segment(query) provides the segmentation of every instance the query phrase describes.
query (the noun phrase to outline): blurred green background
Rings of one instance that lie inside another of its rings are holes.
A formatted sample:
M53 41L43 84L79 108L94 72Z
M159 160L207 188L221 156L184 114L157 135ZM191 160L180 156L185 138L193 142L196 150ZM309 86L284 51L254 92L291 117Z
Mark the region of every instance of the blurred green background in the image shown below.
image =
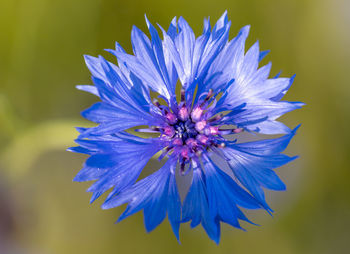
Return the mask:
M105 253L293 253L349 253L350 221L350 140L348 128L350 121L350 77L349 72L350 46L350 0L269 1L265 0L167 1L156 0L142 1L95 0L2 0L0 12L0 244L0 254L20 253L76 254ZM200 227L190 231L189 224L181 227L181 246L177 243L168 223L164 223L150 234L145 233L142 214L137 214L118 224L113 224L123 208L104 211L99 208L101 201L89 205L90 195L84 191L89 184L72 183L72 179L79 170L84 160L84 156L65 152L76 135L74 126L87 126L91 124L81 118L79 113L97 100L92 95L76 91L75 84L90 84L90 75L83 61L83 54L108 56L102 49L114 47L114 42L118 41L130 52L130 32L133 24L146 31L144 16L145 12L151 21L167 27L173 16L184 16L198 35L202 29L203 17L211 16L212 23L227 9L232 22L231 39L243 25L252 24L248 47L258 39L262 50L271 49L270 53L263 62L273 61L272 75L283 69L283 76L298 75L286 99L306 102L306 107L283 116L283 121L292 127L302 122L302 127L287 150L290 155L301 154L300 159L280 169L279 173L288 186L288 192L268 193L268 199L275 211L274 218L261 211L247 213L260 227L244 224L247 233L223 225L222 240L219 246L210 241Z

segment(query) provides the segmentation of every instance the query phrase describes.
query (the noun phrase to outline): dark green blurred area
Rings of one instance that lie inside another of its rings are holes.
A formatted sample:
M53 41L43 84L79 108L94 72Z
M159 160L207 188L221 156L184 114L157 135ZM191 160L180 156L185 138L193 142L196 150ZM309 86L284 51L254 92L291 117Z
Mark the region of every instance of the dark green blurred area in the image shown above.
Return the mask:
M41 253L58 254L65 253L241 253L349 253L350 221L350 140L348 128L350 121L350 77L349 72L350 46L350 2L346 0L270 1L260 0L236 1L164 1L74 0L5 0L1 2L0 17L0 253ZM249 216L262 227L242 224L249 231L245 232L226 226L222 227L222 240L219 246L210 241L200 227L192 231L187 224L181 227L181 246L177 243L168 223L164 223L149 235L144 230L142 214L137 214L118 224L113 224L123 208L104 211L99 208L101 200L90 206L89 201L90 195L84 191L89 184L72 183L72 179L79 170L84 160L85 156L64 152L67 147L72 146L76 133L73 127L91 125L80 117L79 112L97 100L92 96L75 90L76 84L90 84L90 76L83 60L83 54L109 56L102 49L113 47L116 40L130 52L130 33L133 24L145 31L144 13L154 23L167 27L173 16L184 16L198 36L202 29L203 18L210 15L212 23L227 9L232 22L231 39L243 25L251 24L248 47L258 39L262 50L271 49L270 53L263 62L273 61L272 75L283 69L282 77L297 74L294 84L285 99L306 102L306 107L283 116L283 121L292 127L302 122L302 127L287 150L290 155L300 154L301 158L280 169L279 173L288 186L288 192L266 194L275 212L273 219L263 211L248 212Z

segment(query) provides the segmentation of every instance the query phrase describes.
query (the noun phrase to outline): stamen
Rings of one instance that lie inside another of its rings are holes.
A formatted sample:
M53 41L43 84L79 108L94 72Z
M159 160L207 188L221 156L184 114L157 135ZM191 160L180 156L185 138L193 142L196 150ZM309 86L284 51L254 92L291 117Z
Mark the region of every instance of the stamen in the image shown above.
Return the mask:
M226 146L226 144L224 143L220 143L218 147L219 148L225 148Z
M214 135L218 135L219 133L219 127L215 126L211 126L209 127L210 133L210 134Z
M161 128L160 127L156 127L154 126L150 128L155 131L160 132Z
M224 116L224 114L220 113L222 114L217 115L207 121L210 123L215 122L221 120Z
M175 138L174 140L173 138L172 144L178 146L183 145L182 139L180 138Z
M237 134L238 133L240 133L244 131L244 129L242 128L237 128L232 131Z
M161 106L158 100L157 99L153 99L153 104L160 109L161 109L160 106Z
M182 88L180 94L181 92L181 102L185 102L185 90L183 89Z
M199 135L198 134L196 138L200 143L204 144L207 144L209 138L207 136L200 134Z
M178 115L179 117L182 121L186 121L187 120L189 116L188 110L184 105L179 111Z
M175 131L173 127L169 126L167 126L163 128L163 132L166 136L171 137L173 137L175 135Z
M237 129L233 128L235 129L219 129L220 134L223 135L237 134L242 132L245 130L242 128L235 128Z
M177 118L176 118L175 114L168 112L166 114L166 118L170 124L175 124L177 122Z
M161 161L169 152L172 148L173 147L168 147L162 152L163 153L159 156L158 161Z
M206 102L210 100L210 99L213 95L213 90L211 89L209 89L208 93L205 99L204 100L200 105L200 107L203 107Z
M222 135L230 134L234 134L242 132L242 128L221 129L223 122L227 117L223 113L217 114L212 110L212 106L208 107L211 102L215 101L214 93L211 88L207 93L200 96L199 103L195 105L189 105L190 101L186 101L186 93L184 89L181 89L181 102L170 102L170 106L160 104L157 99L153 99L153 104L159 109L163 117L161 118L166 122L160 126L154 126L147 129L138 129L134 131L154 133L160 131L160 138L168 144L167 148L162 150L162 152L158 159L161 160L166 156L171 157L176 157L180 165L180 174L183 175L190 171L200 167L200 158L205 155L207 151L214 151L222 157L224 156L222 149L225 145L226 140Z
M185 146L184 146L181 151L181 154L182 158L186 159L187 161L189 158L189 153L188 155L189 151L188 148Z
M136 129L133 131L137 132L152 133L158 133L159 132L159 128L158 130L152 129Z
M195 148L198 144L196 140L192 138L190 138L186 140L186 145L188 145L190 149L191 149Z
M202 115L203 111L204 110L199 107L197 107L192 111L191 116L192 120L195 121L199 121Z
M185 174L185 164L184 160L182 160L180 168L180 172L183 177Z
M203 154L202 150L198 150L197 152L196 150L196 155L197 157L201 157L202 153Z
M196 130L199 132L200 132L206 127L207 123L205 120L203 120L201 121L196 123L195 126Z
M205 101L208 101L213 95L213 89L209 89L207 96L206 95Z
M219 144L216 143L212 145L218 148L225 148L226 146L226 144L225 143L221 143Z

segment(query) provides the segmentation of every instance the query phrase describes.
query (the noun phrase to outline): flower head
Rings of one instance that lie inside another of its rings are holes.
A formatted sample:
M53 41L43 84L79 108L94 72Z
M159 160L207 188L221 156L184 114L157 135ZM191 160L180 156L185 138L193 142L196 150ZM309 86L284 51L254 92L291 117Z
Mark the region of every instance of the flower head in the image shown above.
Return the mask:
M256 42L246 53L244 47L250 26L243 27L235 38L229 40L230 23L225 12L212 29L208 20L204 20L204 29L202 35L196 38L191 28L183 18L173 19L167 31L160 27L163 35L161 39L155 27L146 19L151 39L136 27L132 29L131 37L134 55L130 55L116 42L116 50L107 50L119 60L117 66L101 57L85 56L86 63L92 75L94 86L84 85L77 88L96 95L102 100L81 113L84 117L99 124L91 128L78 128L80 134L76 142L80 145L69 150L90 155L74 181L95 181L88 191L93 193L91 202L110 189L102 208L107 209L128 203L126 211L119 217L119 221L143 209L147 231L151 231L161 223L167 215L175 234L178 239L180 223L191 221L192 228L201 224L211 239L218 243L220 238L220 221L241 229L240 220L250 222L241 210L262 208L272 212L265 199L263 188L274 190L284 190L285 186L273 170L296 158L282 154L295 132L276 119L285 113L301 107L303 103L282 101L294 78L268 78L271 64L259 68L259 62L266 55L266 51L260 52ZM282 137L244 143L236 142L243 131L267 134L286 134ZM152 174L138 181L141 172L149 160L158 153L160 160L166 161L162 167ZM193 181L182 203L176 182L189 172ZM232 173L224 172L219 166L226 165ZM131 130L144 133L142 138L133 134ZM144 138L146 133L156 133L154 137ZM177 171L180 176L176 179Z

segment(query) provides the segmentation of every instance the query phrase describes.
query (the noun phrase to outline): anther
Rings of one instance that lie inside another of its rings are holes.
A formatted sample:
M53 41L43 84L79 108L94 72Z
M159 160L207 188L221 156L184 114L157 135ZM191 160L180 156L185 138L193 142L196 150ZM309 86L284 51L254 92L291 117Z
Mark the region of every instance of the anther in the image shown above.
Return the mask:
M215 126L210 126L209 128L211 136L212 135L218 135L219 133L219 127Z
M192 138L188 138L190 139L187 139L185 143L187 144L185 145L188 145L190 149L192 149L196 148L197 144L198 145L196 140Z
M158 127L153 126L152 128L151 126L151 130L159 132L161 129Z
M200 107L204 106L205 103L210 100L210 99L213 95L213 90L211 89L209 89L208 93L204 100L201 104L200 106L202 106Z
M225 135L236 134L243 132L245 130L242 128L239 128L235 129L219 129L221 135Z
M177 118L176 118L175 114L168 112L166 114L166 118L170 124L175 124L177 122Z
M183 121L186 121L188 119L189 115L188 109L184 106L182 107L181 108L178 113L179 118Z
M177 146L182 145L183 145L182 139L180 138L175 138L174 140L173 138L172 144L175 145L179 145Z
M158 100L157 99L153 99L153 104L160 109L160 105L161 106Z
M181 151L181 154L182 158L186 159L187 161L189 158L189 153L188 155L189 151L188 148L185 146L184 146Z
M197 107L191 112L191 116L192 120L196 122L197 121L199 121L202 115L203 111L204 110L199 107Z
M185 164L184 160L182 160L180 168L180 172L183 177L185 174Z
M209 89L208 93L205 99L206 100L208 100L212 97L213 93L213 89Z
M173 137L175 135L175 131L173 127L169 126L167 126L163 128L163 132L166 136L171 137Z
M226 146L226 144L224 143L216 144L218 143L212 145L216 146L214 147L221 148L225 148Z
M182 88L180 94L181 92L181 102L185 102L185 90L183 89Z
M199 132L201 131L206 127L207 123L205 120L203 120L201 121L196 123L195 126L196 130Z
M196 150L196 155L197 157L201 157L202 153L203 153L202 150L198 150L197 152Z
M212 123L210 122L215 122L221 120L224 116L224 114L220 113L222 114L217 115L207 121L209 122Z
M244 131L244 129L242 128L236 128L238 129L233 129L233 132L237 134L238 133L240 133Z
M198 134L196 138L200 143L204 144L207 144L209 138L207 136L200 134L199 135Z
M158 130L156 130L152 128L150 129L136 129L133 131L137 132L152 133L158 133L159 132L159 128Z

